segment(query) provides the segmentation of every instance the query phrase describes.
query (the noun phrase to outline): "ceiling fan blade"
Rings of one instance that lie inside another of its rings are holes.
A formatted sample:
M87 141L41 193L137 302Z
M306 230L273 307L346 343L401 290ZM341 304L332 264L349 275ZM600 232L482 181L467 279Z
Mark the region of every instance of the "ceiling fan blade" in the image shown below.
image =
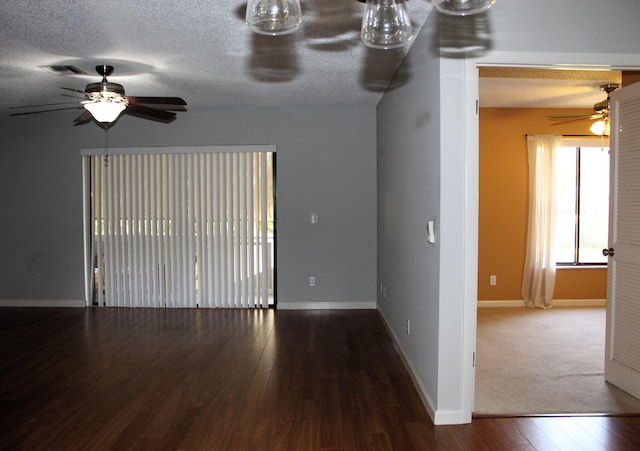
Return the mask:
M184 107L186 106L178 105L152 104L154 105L148 105L149 108L160 111L169 111L184 112L188 110ZM129 106L133 106L132 105L145 107L145 105L143 104L133 103L129 103Z
M126 96L129 102L137 104L160 105L181 105L185 106L187 105L186 101L181 98L177 97L148 97Z
M82 97L74 95L68 94L64 94L64 93L60 95L62 96L72 98L78 100L76 101L80 101L87 100L89 98L86 96Z
M585 120L591 120L593 119L589 116L585 116L581 117L573 118L557 121L559 120L554 121L552 125L559 125L574 122Z
M92 121L93 117L91 113L87 110L84 111L84 112L75 119L74 120L74 126L78 125L82 125Z
M8 109L12 110L16 109L37 108L54 106L65 105L77 104L77 102L60 102L56 103L52 103L35 105L17 106L13 107L8 107Z
M138 104L129 104L126 109L124 113L131 115L160 122L167 123L173 121L176 117L175 113L157 109L143 106Z
M61 87L61 89L78 93L80 93L86 96L86 92L83 90L75 89L73 88Z
M130 106L131 104L140 105L151 105L158 109L174 111L186 111L186 102L182 98L176 97L147 97L127 96L127 101L128 99Z
M35 111L26 112L14 113L9 114L9 116L27 115L34 114L38 114L48 112L63 111L83 108L82 105L79 105L74 107L60 108L50 109Z
M582 114L580 115L555 115L549 116L547 117L551 119L555 119L559 118L561 119L568 118L585 118L590 117L593 115L591 114Z

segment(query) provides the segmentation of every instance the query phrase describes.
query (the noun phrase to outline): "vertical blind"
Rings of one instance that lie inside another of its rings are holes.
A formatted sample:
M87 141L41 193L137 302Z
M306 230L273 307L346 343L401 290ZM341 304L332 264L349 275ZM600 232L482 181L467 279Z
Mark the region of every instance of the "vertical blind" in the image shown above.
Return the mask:
M269 228L269 195L274 195L268 184L270 152L213 152L191 153L168 153L100 155L85 155L85 171L88 171L91 248L90 256L93 273L93 305L132 307L268 307L273 269L273 241Z

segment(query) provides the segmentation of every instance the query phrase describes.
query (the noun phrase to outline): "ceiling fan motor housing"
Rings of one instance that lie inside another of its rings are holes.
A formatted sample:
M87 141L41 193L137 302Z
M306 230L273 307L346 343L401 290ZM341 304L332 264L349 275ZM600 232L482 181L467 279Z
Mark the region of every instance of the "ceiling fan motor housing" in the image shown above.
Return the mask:
M607 83L609 84L604 84L600 86L601 90L607 93L607 98L603 101L599 102L594 105L594 111L597 113L608 112L610 105L610 93L614 91L619 88L619 85L615 83Z
M595 104L594 105L594 110L596 113L600 113L604 110L608 110L609 108L609 99L602 101Z
M101 82L88 84L85 88L85 93L93 100L105 99L110 100L116 100L120 99L124 100L125 96L125 91L123 86L117 83L108 82L106 77L112 73L114 69L113 66L105 65L96 66L96 71L103 77Z
M91 96L95 95L101 97L124 97L125 93L123 86L119 84L103 81L105 82L93 83L89 84L85 86L85 91L87 95Z

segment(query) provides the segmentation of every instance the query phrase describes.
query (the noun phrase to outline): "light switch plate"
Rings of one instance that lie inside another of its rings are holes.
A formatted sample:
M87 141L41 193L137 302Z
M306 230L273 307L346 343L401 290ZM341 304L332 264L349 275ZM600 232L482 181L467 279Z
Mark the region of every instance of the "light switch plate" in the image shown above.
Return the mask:
M427 238L428 242L432 244L435 243L435 223L432 219L427 222Z

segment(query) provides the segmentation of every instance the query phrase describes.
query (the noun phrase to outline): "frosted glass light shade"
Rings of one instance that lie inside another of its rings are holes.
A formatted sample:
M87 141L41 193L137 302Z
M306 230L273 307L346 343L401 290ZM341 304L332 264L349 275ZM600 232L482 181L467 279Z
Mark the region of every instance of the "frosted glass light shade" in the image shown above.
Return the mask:
M486 11L494 4L496 0L432 0L432 3L439 12L446 14L463 16L477 14Z
M413 36L412 28L409 16L404 0L366 0L365 9L361 30L361 39L366 46L373 48L388 49L400 47L410 42Z
M610 124L608 120L598 120L591 125L590 130L593 134L600 136L604 136L602 135L609 136L610 134Z
M298 28L302 21L301 7L299 0L249 0L247 5L246 16L246 22L251 31L259 34L270 35L283 35L295 32Z
M116 120L126 108L127 102L113 102L105 99L94 102L85 103L84 108L89 111L96 121L102 123L110 123Z

